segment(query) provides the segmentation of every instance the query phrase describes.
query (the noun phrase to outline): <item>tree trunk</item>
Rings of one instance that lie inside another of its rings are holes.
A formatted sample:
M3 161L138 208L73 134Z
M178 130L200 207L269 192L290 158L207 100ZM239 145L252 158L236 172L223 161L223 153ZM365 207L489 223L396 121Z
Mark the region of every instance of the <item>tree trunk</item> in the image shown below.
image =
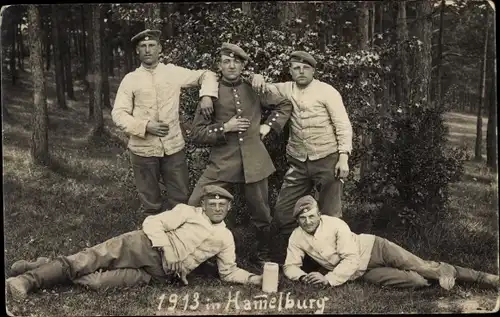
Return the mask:
M395 4L397 5L396 26L396 43L397 57L395 60L396 66L394 70L396 79L396 102L398 106L400 106L408 104L409 92L409 69L407 50L406 44L408 40L408 29L406 19L406 1L399 1Z
M109 30L105 30L105 24L101 21L102 24L100 28L101 44L102 49L101 56L102 83L102 103L103 107L107 107L107 108L111 109L110 96L109 82L108 75L109 56L108 54L110 45L110 41Z
M173 22L171 18L171 15L174 11L174 7L175 3L162 3L160 7L160 11L162 20L163 22L163 27L162 31L163 35L167 38L171 38L174 34L173 29Z
M111 36L112 35L108 34L108 49L107 56L109 57L108 62L108 70L109 76L114 77L114 66L115 68L114 61L114 50L113 41L111 40ZM108 28L108 32L111 32L111 18L108 18L107 23Z
M52 28L52 38L54 65L55 65L54 76L56 80L56 85L57 101L59 108L64 109L68 109L66 102L64 88L64 84L63 65L61 55L60 41L59 24L58 12L57 5L51 4Z
M21 29L21 25L19 22L18 27L18 32L17 41L18 51L17 49L18 57L18 68L22 71L24 71L24 49L23 38Z
M130 27L130 22L126 20L123 22L125 38L124 41L124 47L125 69L125 73L128 73L132 71L133 67L133 57L134 47L132 47L132 45L130 41L131 36Z
M32 120L31 151L31 157L34 164L46 166L49 164L48 139L48 119L45 82L43 67L43 63L41 45L41 29L39 8L31 3L28 7L29 38L30 52L30 61L33 80L33 88L34 108Z
M87 84L87 89L89 101L89 109L88 115L89 119L93 119L95 111L94 110L95 99L93 97L95 88L93 84L93 80L95 60L93 45L94 30L93 21L93 7L99 5L95 4L96 5L85 5L85 20L87 32L86 42L87 52L89 58L88 71L85 77L85 81Z
M286 23L299 17L301 12L300 2L278 2L279 10L278 17L281 23Z
M76 100L74 93L72 74L71 63L71 52L67 26L65 22L64 22L59 25L60 35L60 44L64 73L65 90L67 93L68 99L72 100Z
M46 62L46 70L49 71L51 66L51 31L50 26L47 22L45 31L46 35L45 38Z
M13 22L12 21L11 28L11 51L9 65L11 76L12 84L15 85L17 81L16 59L16 49L17 27L17 23Z
M102 97L102 84L101 61L101 33L102 21L101 6L95 3L92 7L91 23L92 27L92 46L91 61L92 77L90 81L92 94L89 96L93 101L94 113L93 120L94 120L92 136L96 137L101 136L104 127L101 95Z
M486 74L487 55L488 45L489 19L488 9L485 13L485 24L484 47L482 59L481 76L479 90L480 99L478 104L477 111L476 139L475 146L475 160L480 161L482 160L482 110L484 106L485 98Z
M146 5L145 3L146 9L146 18L145 25L147 29L155 29L160 30L162 25L161 20L160 7L160 3L147 3Z
M421 50L418 51L416 55L415 72L417 76L416 84L411 86L413 88L410 97L410 102L414 104L419 103L422 105L430 105L430 90L432 62L432 7L433 3L432 0L421 0L416 2L416 10L418 15L416 28L420 34L418 36L422 44Z
M252 11L251 8L251 2L242 2L242 12L247 15L251 16Z
M438 46L438 63L437 70L438 68L437 83L437 105L442 108L444 107L444 99L442 86L443 58L443 43L444 27L443 23L444 23L445 0L441 0L440 19L439 33Z
M494 172L498 172L497 133L497 79L496 46L496 22L492 22L492 28L492 55L491 60L492 68L491 66L492 79L490 92L491 92L489 105L489 109L487 129L487 164Z
M369 9L370 15L370 30L369 34L370 42L370 46L373 47L375 39L375 30L376 10L376 4L375 2L371 2L370 5L370 11Z
M367 1L359 2L357 26L358 30L357 34L358 38L358 49L362 51L367 51L371 42L370 35L370 30L372 30L370 20L370 11L369 9L371 5ZM371 135L367 126L361 133L361 140L363 156L361 161L360 170L360 177L363 178L370 169L370 156L369 150L371 142ZM363 72L358 80L359 87L363 87L365 85L370 85L368 77L366 72ZM369 94L367 102L371 105L367 107L374 106L373 94Z
M87 76L89 72L89 67L88 63L90 54L89 49L90 51L90 39L89 41L91 31L88 27L90 18L88 13L89 11L89 4L81 5L81 11L82 33L82 47L83 65L81 77L83 79L83 83L85 87L85 91L89 91L89 83L87 79Z

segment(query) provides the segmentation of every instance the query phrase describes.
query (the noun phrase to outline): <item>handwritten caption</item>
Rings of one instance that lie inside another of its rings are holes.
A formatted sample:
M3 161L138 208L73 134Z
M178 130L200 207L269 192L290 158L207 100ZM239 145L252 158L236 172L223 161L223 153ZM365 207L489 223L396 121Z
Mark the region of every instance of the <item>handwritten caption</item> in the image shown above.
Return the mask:
M169 295L163 294L159 297L158 312L168 314L177 311L199 311L222 312L238 311L242 310L247 311L275 311L280 312L284 310L314 310L314 314L323 314L328 297L310 298L304 299L296 298L289 292L285 293L281 292L270 294L263 294L255 295L250 298L242 298L240 291L233 292L229 291L225 299L221 301L217 301L207 297L203 297L197 291L191 294L179 295L173 292Z

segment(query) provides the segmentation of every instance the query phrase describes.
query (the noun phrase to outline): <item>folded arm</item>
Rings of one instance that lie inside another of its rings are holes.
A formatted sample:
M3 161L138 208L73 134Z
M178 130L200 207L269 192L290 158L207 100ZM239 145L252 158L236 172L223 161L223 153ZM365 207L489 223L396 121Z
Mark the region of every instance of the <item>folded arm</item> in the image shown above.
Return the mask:
M111 113L113 122L123 131L128 134L143 138L145 138L148 120L136 118L132 115L134 107L133 80L130 75L126 75L119 86Z
M290 279L295 281L300 279L300 277L307 275L301 268L303 264L303 260L305 253L303 249L300 245L300 240L297 234L295 232L290 236L287 249L287 253L283 270L286 277Z
M269 125L276 133L280 133L283 129L286 123L290 117L292 112L293 106L290 100L287 99L278 94L268 92L260 96L261 104L264 109L270 109L271 112L266 120L264 124Z
M152 242L152 247L162 247L168 245L169 238L166 233L169 231L174 230L182 225L194 211L194 207L181 204L177 204L172 210L168 210L158 214L146 217L143 223L143 230L144 232Z

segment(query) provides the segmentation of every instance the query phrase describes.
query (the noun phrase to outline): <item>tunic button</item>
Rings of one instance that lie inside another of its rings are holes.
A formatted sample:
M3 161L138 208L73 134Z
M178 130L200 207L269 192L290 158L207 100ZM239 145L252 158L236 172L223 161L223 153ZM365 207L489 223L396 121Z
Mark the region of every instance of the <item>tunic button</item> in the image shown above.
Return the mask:
M216 127L214 130L215 132L219 130L217 129Z
M236 102L239 106L240 102L239 101Z
M241 131L237 132L240 134L243 132Z
M276 121L275 117L274 119L273 117L272 121Z
M243 141L243 138L240 138L239 141Z
M242 117L240 116L237 117L238 119Z
M272 122L269 122L268 125L271 126L272 126Z
M211 131L213 130L209 130L209 133L213 132Z
M238 95L236 94L233 96L238 97Z
M243 111L242 110L238 108L237 111L239 112Z
M276 113L276 117L280 116L279 115L279 113Z

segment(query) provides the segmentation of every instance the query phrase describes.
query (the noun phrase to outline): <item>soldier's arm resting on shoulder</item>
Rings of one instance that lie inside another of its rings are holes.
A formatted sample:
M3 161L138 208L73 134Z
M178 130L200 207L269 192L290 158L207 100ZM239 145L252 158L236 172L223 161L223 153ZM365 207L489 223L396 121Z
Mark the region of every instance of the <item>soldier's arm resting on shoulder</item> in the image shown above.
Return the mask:
M218 82L217 77L215 73L209 70L193 70L178 66L172 65L173 66L171 74L173 78L180 83L183 88L196 87L201 87L199 94L200 97L207 96L215 98L218 98Z
M291 101L277 94L272 93L268 93L262 94L260 98L261 100L261 104L264 109L268 109L272 110L264 124L269 125L276 133L280 133L283 129L286 123L289 119L291 115L293 107Z
M303 264L303 260L305 253L300 244L298 235L294 231L289 239L289 240L285 262L283 266L283 271L286 277L293 281L300 280L301 277L307 275L301 268Z
M166 232L176 229L182 225L194 211L194 207L189 206L182 204L178 204L171 210L162 212L158 214L146 217L143 223L142 229L151 241L152 243L152 247L160 247L165 245L165 241L169 241Z
M286 97L286 83L270 83L266 81L263 75L259 74L252 73L248 79L249 82L252 86L253 90L259 94L271 93L279 96Z
M254 277L256 275L238 267L236 263L236 258L234 238L228 228L223 240L223 245L220 252L217 255L217 264L219 273L221 280L227 282L231 282L243 284L248 284L253 283Z
M148 119L144 119L136 118L132 115L134 107L133 85L131 75L126 75L120 84L116 96L111 114L113 122L123 131L127 134L143 138L145 138Z
M358 246L348 225L342 220L338 219L338 224L335 229L336 231L336 237L337 251L341 260L332 271L325 275L326 278L331 286L337 286L342 284L349 280L350 277L358 270L360 259L358 250Z
M330 117L335 129L338 143L338 148L339 152L345 152L348 154L350 154L352 150L352 143L353 133L352 126L350 121L341 96L339 92L335 89L333 87L329 87L325 93L325 104Z

